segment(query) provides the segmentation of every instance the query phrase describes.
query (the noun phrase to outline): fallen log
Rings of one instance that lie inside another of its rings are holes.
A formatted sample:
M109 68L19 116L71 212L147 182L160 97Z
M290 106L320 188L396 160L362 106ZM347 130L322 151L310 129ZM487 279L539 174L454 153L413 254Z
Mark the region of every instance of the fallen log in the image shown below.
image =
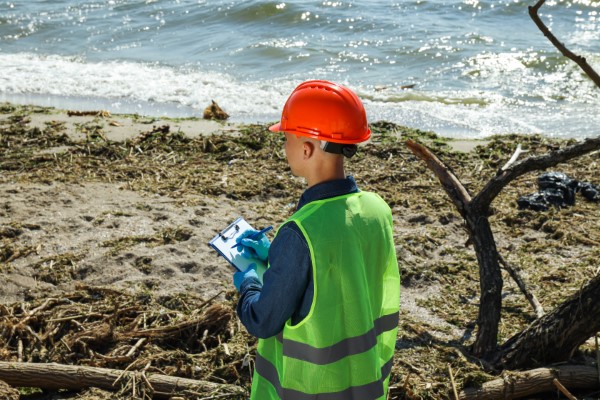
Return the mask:
M0 380L5 382L14 387L36 387L44 389L60 389L79 390L91 387L114 391L125 389L133 382L144 382L146 386L146 394L151 395L155 398L168 398L174 395L188 392L199 393L207 393L223 395L240 396L247 394L243 388L228 384L223 384L178 377L140 372L81 366L66 365L54 363L34 363L0 362Z
M484 383L480 388L466 388L459 395L459 399L464 400L510 400L547 392L556 392L557 388L554 382L556 380L569 390L582 389L600 389L600 383L597 369L591 366L571 365L562 365L550 368L541 368L519 372L506 372L502 378Z
M532 365L545 365L557 363L570 359L577 349L590 338L594 337L600 329L600 304L598 300L600 296L600 274L588 282L579 290L549 313L535 320L524 329L507 340L498 350L491 360L497 368L512 370L520 370Z

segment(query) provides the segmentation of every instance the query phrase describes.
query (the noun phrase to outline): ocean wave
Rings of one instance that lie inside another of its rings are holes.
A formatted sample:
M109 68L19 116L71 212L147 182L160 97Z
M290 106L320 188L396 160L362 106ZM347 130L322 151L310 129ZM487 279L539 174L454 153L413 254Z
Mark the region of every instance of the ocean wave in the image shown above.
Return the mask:
M117 104L125 100L129 103L135 102L175 104L188 107L200 113L213 99L232 115L276 115L291 87L291 83L280 90L275 86L266 86L255 83L242 83L227 74L211 71L202 71L187 67L174 67L162 65L158 63L140 63L121 61L99 62L86 62L79 57L45 56L28 53L0 54L0 93L20 95L26 94L105 99Z
M115 113L133 113L177 117L200 116L204 108L214 99L230 115L233 122L269 122L277 120L287 97L296 85L306 79L326 77L327 72L291 75L283 78L262 78L250 80L241 80L235 76L221 71L208 71L193 63L181 66L125 61L92 62L82 57L70 57L29 53L0 54L0 100L4 100L78 109L102 108ZM363 100L370 121L385 120L456 137L484 137L492 134L509 133L543 133L551 136L578 137L599 134L600 120L597 110L599 96L592 91L592 85L571 62L564 65L565 75L555 73L542 76L537 72L529 76L531 80L544 80L535 92L527 92L528 84L523 82L522 88L513 88L510 96L495 88L481 89L474 84L468 89L451 89L446 84L436 90L416 82L416 86L396 84L381 86L345 79L338 80L355 90ZM474 63L486 80L497 79L510 81L512 73L519 74L532 67L523 65L524 55L487 55ZM590 95L580 89L590 84ZM499 72L494 72L498 63L505 65ZM578 78L565 80L565 76Z

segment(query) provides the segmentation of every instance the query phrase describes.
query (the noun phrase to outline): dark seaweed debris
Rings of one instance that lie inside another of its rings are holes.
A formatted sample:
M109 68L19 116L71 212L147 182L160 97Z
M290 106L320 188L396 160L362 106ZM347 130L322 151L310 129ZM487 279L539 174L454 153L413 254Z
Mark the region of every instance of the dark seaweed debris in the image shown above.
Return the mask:
M551 205L560 208L574 206L576 199L576 194L580 192L584 199L596 202L600 199L600 192L596 186L589 182L582 182L571 178L565 174L560 172L548 172L538 176L538 185L539 191L533 194L519 197L517 203L520 209L528 208L537 211L546 211Z

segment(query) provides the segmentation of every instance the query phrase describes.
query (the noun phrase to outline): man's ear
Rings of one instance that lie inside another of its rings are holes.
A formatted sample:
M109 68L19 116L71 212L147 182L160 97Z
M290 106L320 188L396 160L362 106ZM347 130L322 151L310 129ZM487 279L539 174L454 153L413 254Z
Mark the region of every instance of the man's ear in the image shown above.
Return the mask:
M303 159L307 160L307 159L311 158L314 153L315 149L315 144L309 141L304 141L303 144Z

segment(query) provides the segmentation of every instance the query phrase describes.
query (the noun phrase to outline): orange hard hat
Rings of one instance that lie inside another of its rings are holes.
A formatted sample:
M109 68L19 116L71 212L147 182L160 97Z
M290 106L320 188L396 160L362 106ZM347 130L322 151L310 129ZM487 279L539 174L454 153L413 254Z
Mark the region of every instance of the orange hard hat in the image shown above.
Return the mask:
M359 98L353 91L339 84L323 80L309 80L296 87L284 105L280 122L268 128L274 132L286 132L334 143L349 144L354 144L369 140L371 131L368 126L365 110Z

